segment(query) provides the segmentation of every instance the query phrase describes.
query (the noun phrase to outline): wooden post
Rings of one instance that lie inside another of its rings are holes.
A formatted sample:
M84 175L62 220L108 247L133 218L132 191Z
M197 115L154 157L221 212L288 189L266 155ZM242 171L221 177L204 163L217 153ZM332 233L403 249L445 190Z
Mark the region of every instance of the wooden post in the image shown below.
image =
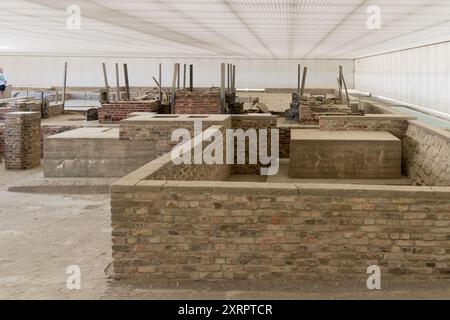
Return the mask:
M188 65L184 64L183 80L183 90L186 90L186 86L187 66Z
M106 67L106 63L102 63L103 71L105 86L105 87L108 91L109 94L109 85L108 80Z
M225 71L225 63L222 63L221 66L221 112L222 114L226 113L225 106L226 101L225 94Z
M194 69L192 63L190 66L190 86L189 91L192 92L193 92L194 88L194 82L193 84L194 79L193 81L194 77L193 75Z
M175 107L176 97L176 93L177 77L179 69L179 64L175 63L177 64L174 64L174 69L173 76L172 87L171 106L171 114L175 114Z
M340 78L342 81L343 86L345 90L347 102L348 108L352 107L350 105L350 101L348 91L345 80L343 73L343 69L341 69L340 72Z
M119 63L117 63L115 64L116 76L116 91L117 96L116 97L116 101L120 101L121 100L120 95L120 82L119 67Z
M65 62L64 72L63 87L63 95L62 99L63 109L64 110L66 100L66 96L67 80L67 74L68 64L69 63ZM28 90L27 92L27 98L28 96Z
M300 99L304 94L306 83L307 72L307 68L305 65L303 72L302 82L300 94Z
M160 102L162 105L162 95L163 97L162 88L162 65L160 62L159 67L159 94Z
M230 65L228 62L227 67L227 92L230 93Z
M180 76L181 72L181 68L179 63L177 63L177 90L180 90L180 83L181 81Z
M235 93L236 93L236 65L233 65L232 68L232 92Z
M125 81L126 93L127 101L130 101L131 99L130 89L129 82L128 73L128 69L127 64L124 64L124 75Z

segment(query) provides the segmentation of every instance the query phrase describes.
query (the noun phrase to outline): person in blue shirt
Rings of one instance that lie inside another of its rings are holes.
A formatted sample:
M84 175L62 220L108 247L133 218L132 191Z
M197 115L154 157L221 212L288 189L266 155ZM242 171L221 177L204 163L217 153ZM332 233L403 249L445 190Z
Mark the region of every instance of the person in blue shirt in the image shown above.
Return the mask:
M4 93L6 89L7 81L6 77L3 72L3 70L4 69L0 68L0 99L4 99Z

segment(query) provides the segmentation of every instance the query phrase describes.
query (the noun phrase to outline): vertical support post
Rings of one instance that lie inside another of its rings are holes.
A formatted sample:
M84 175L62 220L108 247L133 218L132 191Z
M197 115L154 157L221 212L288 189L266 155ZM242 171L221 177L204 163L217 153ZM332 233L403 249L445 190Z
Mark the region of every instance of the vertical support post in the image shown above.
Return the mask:
M103 71L105 86L105 87L108 91L109 94L109 85L108 80L106 67L106 63L102 63Z
M186 84L187 70L187 66L188 65L184 64L183 80L183 90L186 90Z
M225 100L225 80L226 82L225 75L225 63L222 63L221 66L221 112L222 114L226 113L225 106L226 101Z
M180 64L177 64L177 90L180 90L180 86L181 78L180 79L181 71Z
M300 99L304 94L306 83L307 72L307 68L305 65L303 72L302 82L300 94Z
M127 101L131 100L130 87L129 85L128 70L127 64L124 64L124 73L125 83L126 91Z
M342 94L343 80L342 75L343 77L343 67L341 64L339 67L339 97L342 102Z
M343 73L343 69L341 69L340 72L340 76L342 81L343 87L344 87L347 101L347 104L348 108L351 108L349 96L347 87Z
M175 114L175 110L176 94L177 76L178 74L179 64L175 63L174 66L173 78L172 85L171 104L171 114Z
M230 93L230 65L231 64L227 63L227 92Z
M65 62L64 72L63 87L63 95L62 99L63 109L64 110L66 100L66 96L67 80L67 74L68 64L69 63ZM27 92L27 98L28 96L28 90Z
M232 70L232 92L235 93L236 93L236 65L233 65Z
M159 96L160 102L162 105L162 98L163 94L162 89L162 63L160 63L159 66Z
M116 97L116 101L120 101L121 100L120 95L120 82L119 67L119 63L117 63L115 64L116 78L116 92L117 96Z
M193 92L194 85L193 82L194 81L193 74L194 68L193 70L193 66L191 63L190 68L190 86L189 91L192 92Z
M301 84L301 66L302 65L298 64L298 79L297 92L300 96Z

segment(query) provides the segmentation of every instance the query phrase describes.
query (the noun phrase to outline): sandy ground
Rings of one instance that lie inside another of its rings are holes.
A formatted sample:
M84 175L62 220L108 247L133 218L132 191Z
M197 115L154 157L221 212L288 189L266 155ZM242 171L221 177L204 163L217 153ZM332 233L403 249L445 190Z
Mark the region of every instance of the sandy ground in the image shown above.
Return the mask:
M0 175L0 299L400 299L404 298L419 299L450 299L450 282L415 282L383 283L383 290L374 292L367 290L364 283L247 282L205 283L200 282L176 283L154 282L145 286L118 283L108 280L111 260L110 223L110 208L109 195L47 195L10 193L6 191L8 185L19 181L32 174L39 174L41 169L24 172L6 172L1 166ZM70 291L66 286L67 268L75 264L81 268L81 290Z

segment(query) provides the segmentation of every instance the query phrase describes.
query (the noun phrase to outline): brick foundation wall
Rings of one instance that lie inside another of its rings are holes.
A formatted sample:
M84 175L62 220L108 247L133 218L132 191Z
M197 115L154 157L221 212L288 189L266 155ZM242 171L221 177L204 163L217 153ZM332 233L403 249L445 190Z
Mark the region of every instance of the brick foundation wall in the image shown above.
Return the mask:
M252 114L248 115L232 115L232 129L240 129L244 130L244 132L250 129L255 129L259 137L259 130L266 129L268 133L268 151L272 150L271 149L271 134L270 129L276 129L277 123L277 117L275 116L264 114ZM237 139L235 139L235 164L232 170L233 174L240 174L244 175L255 174L260 174L261 164L249 164L249 146L248 139L246 139L246 151L245 149L246 165L237 165L237 153L239 152L238 147Z
M144 170L152 170L155 172L148 176L147 180L161 180L184 181L227 181L231 174L231 165L225 165L225 152L222 161L223 164L218 163L214 164L207 164L205 163L188 165L184 164L176 165L174 163L170 152L150 163ZM201 143L197 142L191 141L191 159L193 164L195 146ZM221 126L213 126L212 129L220 131L223 136L225 136L225 127ZM205 152L210 144L209 140L202 142L202 150ZM226 141L223 141L222 149L226 151ZM202 139L210 139L206 132Z
M0 124L0 160L1 162L4 157L5 147L5 140L4 133L5 127L4 129L4 124Z
M17 108L13 107L4 107L0 108L0 121L4 121L6 118L6 114L8 113L17 111Z
M450 186L450 132L435 128L429 126L415 121L411 121L405 137L403 140L403 170L416 185L437 186Z
M29 169L40 166L41 152L41 114L36 112L15 112L6 114L5 129L5 167L9 170L20 170Z
M412 117L395 116L383 115L378 116L374 115L364 117L360 116L350 117L328 116L320 117L320 130L329 131L385 131L389 132L400 139L404 138L409 125L408 120L416 119Z
M160 101L122 101L116 103L102 104L102 106L99 110L99 121L101 124L110 123L117 123L125 119L127 119L129 114L137 112L158 112L160 109Z
M48 116L49 118L56 117L63 114L64 112L64 108L62 104L53 104L49 106L48 112Z
M122 122L120 128L120 139L125 140L144 140L148 141L156 146L156 153L157 157L161 156L171 151L180 142L175 142L171 141L172 134L176 129L183 128L188 130L193 138L194 134L194 119L188 119L187 116L177 116L166 116L169 118L147 119L139 122L139 117ZM219 116L221 119L198 119L202 121L203 131L212 126L220 124L227 128L231 128L231 117L227 116ZM173 117L178 118L175 121Z
M278 128L280 133L279 132L280 140L280 159L288 159L290 156L291 133L292 128Z
M112 218L113 266L115 279L143 280L217 280L240 279L331 280L367 280L367 267L374 265L381 267L383 279L422 280L437 280L450 278L450 188L384 187L337 185L278 184L248 183L147 181L144 185L126 178L112 186Z
M193 92L181 91L176 93L176 97L175 114L221 114L220 92L205 92L195 91Z

